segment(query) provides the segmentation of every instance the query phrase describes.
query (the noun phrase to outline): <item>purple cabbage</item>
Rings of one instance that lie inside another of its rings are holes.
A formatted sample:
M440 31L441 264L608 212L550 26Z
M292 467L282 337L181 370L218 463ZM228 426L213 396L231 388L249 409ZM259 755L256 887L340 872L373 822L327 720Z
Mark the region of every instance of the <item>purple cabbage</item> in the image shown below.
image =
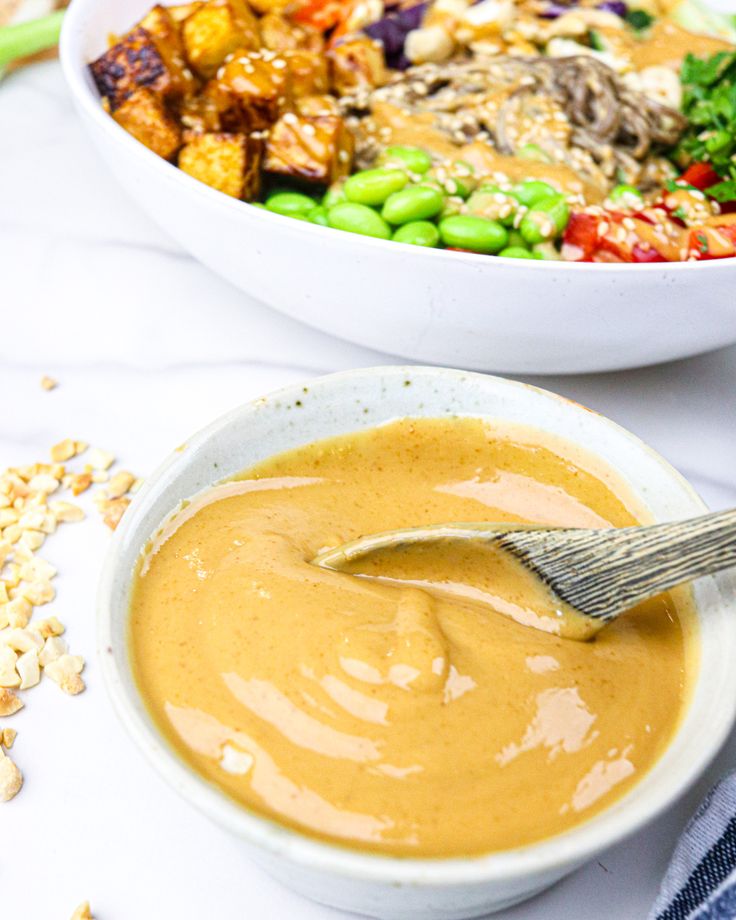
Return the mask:
M598 10L610 12L622 18L626 16L628 9L627 4L621 0L605 0L597 6Z
M540 14L541 17L547 19L555 19L571 10L575 4L565 4L551 1Z
M382 42L387 63L391 68L403 70L410 66L410 62L404 54L404 44L407 34L420 26L428 5L425 1L406 8L390 13L380 20L365 27L363 31L375 40Z

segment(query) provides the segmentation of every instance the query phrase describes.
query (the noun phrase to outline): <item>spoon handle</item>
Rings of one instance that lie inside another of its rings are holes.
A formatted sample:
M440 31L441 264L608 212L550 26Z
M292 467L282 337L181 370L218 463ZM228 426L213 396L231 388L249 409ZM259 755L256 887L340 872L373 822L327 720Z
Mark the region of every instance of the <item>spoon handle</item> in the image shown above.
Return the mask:
M634 527L612 530L515 532L502 537L500 542L538 572L560 597L588 615L605 621L640 601L689 580L736 565L736 509L687 520L644 527Z

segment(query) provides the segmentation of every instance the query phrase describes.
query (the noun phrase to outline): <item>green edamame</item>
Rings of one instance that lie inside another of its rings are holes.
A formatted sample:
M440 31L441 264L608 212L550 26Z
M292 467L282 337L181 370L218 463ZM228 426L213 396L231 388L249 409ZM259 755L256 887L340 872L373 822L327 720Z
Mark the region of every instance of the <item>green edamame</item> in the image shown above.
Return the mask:
M377 168L362 171L354 174L345 181L344 188L345 195L348 201L365 205L382 205L390 195L402 189L408 183L408 177L403 170L392 168Z
M328 219L328 210L324 205L319 205L307 213L306 216L309 221L320 226L329 226Z
M405 188L389 196L384 203L381 213L382 217L391 224L399 225L414 221L419 221L434 217L441 212L444 206L445 199L441 192L428 186L417 185Z
M328 210L327 217L329 226L336 229L382 239L389 239L391 235L390 227L376 211L366 205L349 201L337 204Z
M561 260L562 257L559 251L552 242L544 242L532 245L532 252L537 259L546 260L557 261Z
M526 180L514 187L510 192L517 200L521 204L527 207L532 207L544 199L559 196L559 192L553 187L547 183L540 180Z
M526 249L529 248L526 242L519 231L514 229L510 229L508 239L507 248L513 247Z
M613 188L609 196L609 200L620 206L628 208L637 209L643 206L644 202L642 194L635 186L627 184L620 184Z
M535 204L532 209L525 214L520 223L519 230L525 241L530 245L541 243L553 239L559 235L566 226L569 219L569 208L564 197L557 194L554 198L545 198Z
M315 200L308 196L298 192L282 191L273 194L268 197L265 203L266 208L272 212L288 216L306 215L310 210L314 209L317 204Z
M444 244L449 247L464 249L482 253L495 253L504 248L508 240L508 234L505 228L496 221L470 215L457 215L444 218L439 225L440 236Z
M497 253L498 256L510 258L531 259L535 258L534 254L524 247L511 246L503 249Z
M321 204L328 209L341 202L347 200L344 191L344 181L339 181L330 186L323 196Z
M439 242L439 232L436 225L426 220L420 220L407 223L397 229L392 238L395 241L426 247L436 247Z
M432 159L426 151L418 147L399 145L387 147L378 158L378 165L403 168L412 173L422 175L428 171L432 164Z
M499 221L508 225L513 223L514 217L518 209L519 203L513 196L494 185L483 185L471 194L467 202L467 210L469 214Z
M517 149L515 155L520 158L533 161L549 163L552 162L550 157L538 144L532 143L527 143Z

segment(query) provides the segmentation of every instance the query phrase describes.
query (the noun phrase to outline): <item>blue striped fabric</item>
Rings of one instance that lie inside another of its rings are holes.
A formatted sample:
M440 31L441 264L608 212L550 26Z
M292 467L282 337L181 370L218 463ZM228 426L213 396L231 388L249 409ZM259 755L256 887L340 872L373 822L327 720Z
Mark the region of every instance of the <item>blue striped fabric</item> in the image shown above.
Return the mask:
M732 773L719 782L709 794L689 823L677 846L656 902L647 920L736 920L736 773Z

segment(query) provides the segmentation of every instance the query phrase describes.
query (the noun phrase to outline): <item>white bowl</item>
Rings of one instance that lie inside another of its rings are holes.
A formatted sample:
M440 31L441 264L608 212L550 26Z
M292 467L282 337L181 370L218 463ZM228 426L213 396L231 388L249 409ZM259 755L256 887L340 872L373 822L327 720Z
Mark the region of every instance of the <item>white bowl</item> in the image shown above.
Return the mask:
M723 598L734 594L734 578L701 579L695 592L700 628L701 662L688 712L665 754L632 790L605 811L562 835L526 847L480 857L434 860L390 858L321 843L245 810L191 770L166 742L150 718L132 676L126 636L132 572L140 552L153 532L179 502L271 455L322 438L371 427L399 417L480 416L534 426L573 441L605 459L617 471L656 521L692 516L702 512L704 504L679 474L643 443L608 420L562 398L530 386L476 374L423 367L392 367L346 372L291 387L238 408L193 437L156 471L126 513L110 547L99 588L99 648L105 678L116 708L134 738L161 774L184 798L242 839L255 860L290 887L319 902L389 920L448 919L478 916L531 896L638 828L668 806L698 776L719 748L732 724L736 708L736 611Z
M74 0L65 18L60 55L72 96L93 141L131 196L180 244L218 274L261 301L322 330L371 348L421 361L516 373L572 373L640 366L694 354L736 341L736 310L733 291L736 275L736 260L634 266L526 261L426 249L338 232L249 207L197 182L138 143L104 112L86 65L106 48L108 34L124 32L148 10L154 0Z

